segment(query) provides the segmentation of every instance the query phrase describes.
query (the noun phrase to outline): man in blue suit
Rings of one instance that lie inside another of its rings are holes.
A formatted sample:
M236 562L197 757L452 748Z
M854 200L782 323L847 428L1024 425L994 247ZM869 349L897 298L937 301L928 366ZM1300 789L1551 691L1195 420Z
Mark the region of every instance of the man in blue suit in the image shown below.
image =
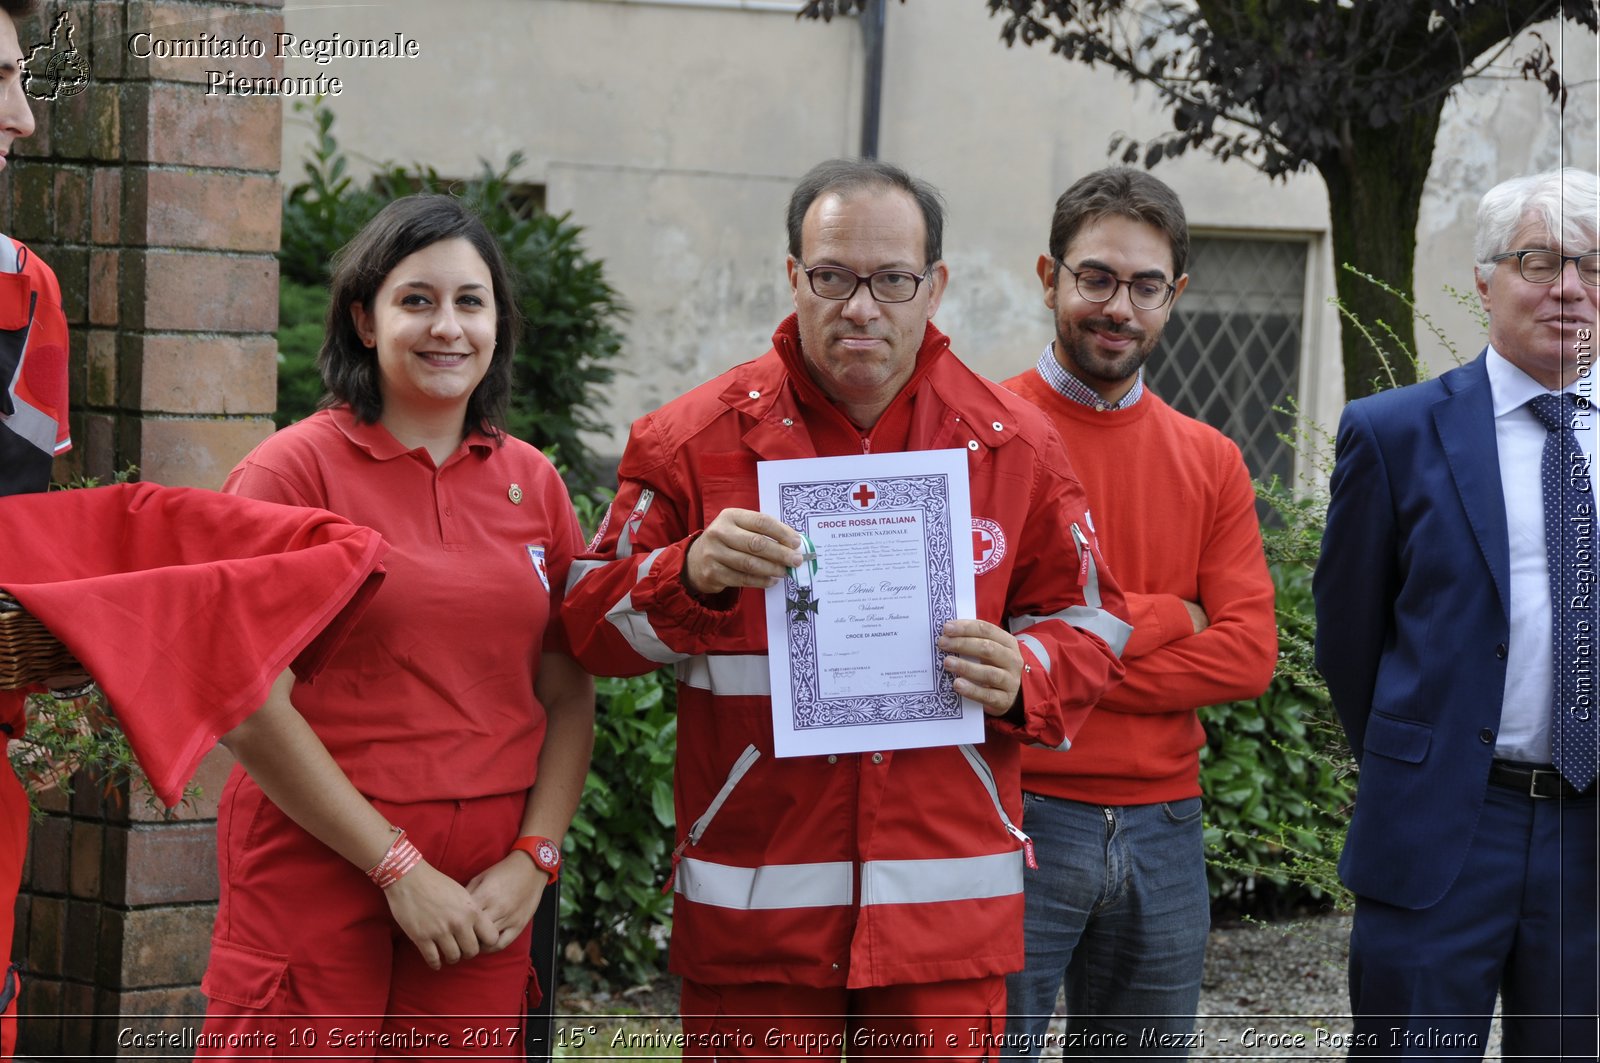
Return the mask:
M1352 402L1341 417L1322 558L1316 574L1317 659L1360 767L1357 801L1339 871L1357 898L1348 975L1355 1022L1353 1056L1476 1058L1484 1052L1497 991L1501 995L1505 1057L1595 1060L1598 1011L1596 754L1600 662L1595 510L1590 471L1600 427L1590 400L1600 401L1594 344L1600 276L1596 175L1570 168L1504 182L1483 197L1475 242L1477 289L1490 321L1488 347L1477 359L1436 379Z

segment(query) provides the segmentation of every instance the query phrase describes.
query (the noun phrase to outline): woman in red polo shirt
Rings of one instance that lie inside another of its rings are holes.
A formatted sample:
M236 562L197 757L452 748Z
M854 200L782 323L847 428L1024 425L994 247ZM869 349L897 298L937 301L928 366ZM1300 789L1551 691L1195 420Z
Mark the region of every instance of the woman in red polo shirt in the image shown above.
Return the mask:
M219 807L220 902L204 989L210 1004L199 1055L275 1053L365 1056L521 1055L517 1033L529 984L528 927L543 887L558 874L560 845L581 793L593 744L593 682L568 656L556 618L570 561L583 546L566 489L539 451L501 431L519 319L506 264L483 224L451 197L421 194L389 204L336 258L328 330L318 361L329 393L321 411L263 441L230 475L223 490L275 502L324 508L379 531L389 544L384 585L336 655L312 684L281 676L268 705L223 739L241 759Z

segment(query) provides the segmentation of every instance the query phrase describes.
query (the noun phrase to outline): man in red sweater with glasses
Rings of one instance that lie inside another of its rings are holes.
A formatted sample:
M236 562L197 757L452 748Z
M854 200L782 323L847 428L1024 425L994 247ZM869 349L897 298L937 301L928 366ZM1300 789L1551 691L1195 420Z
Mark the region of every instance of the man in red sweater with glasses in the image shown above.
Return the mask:
M1187 282L1188 231L1183 207L1168 185L1142 171L1111 167L1081 178L1057 200L1048 249L1036 266L1057 331L1035 367L1005 384L1040 407L1059 430L1085 489L1102 552L1126 593L1135 629L1123 656L1127 678L1100 700L1068 750L1023 749L1024 827L1035 842L1039 867L1025 874L1025 970L1008 977L1008 1050L1018 1058L1037 1058L1059 990L1065 981L1070 1056L1184 1056L1194 1026L1209 920L1197 759L1205 738L1198 707L1260 695L1271 679L1277 648L1272 585L1262 549L1252 484L1238 447L1218 431L1174 410L1144 386L1142 370Z

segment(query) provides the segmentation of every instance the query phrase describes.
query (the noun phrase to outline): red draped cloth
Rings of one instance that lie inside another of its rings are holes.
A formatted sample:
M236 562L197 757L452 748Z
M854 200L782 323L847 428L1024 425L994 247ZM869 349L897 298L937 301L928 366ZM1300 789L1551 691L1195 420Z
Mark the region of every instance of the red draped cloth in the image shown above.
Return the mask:
M180 799L184 785L217 739L263 703L271 683L290 663L303 680L315 675L377 589L386 545L377 533L326 511L272 504L209 491L136 484L0 498L0 585L69 648L99 684L160 800L170 806Z
M291 665L303 680L314 676L365 607L383 577L379 562L389 547L377 533L328 512L193 489L133 484L0 497L0 584L74 653L100 686L157 796L170 807L180 800L185 785L217 740L263 703L274 678ZM8 766L0 766L0 963L9 956L12 914L26 841L26 798ZM0 722L21 736L25 701L24 691L0 691Z

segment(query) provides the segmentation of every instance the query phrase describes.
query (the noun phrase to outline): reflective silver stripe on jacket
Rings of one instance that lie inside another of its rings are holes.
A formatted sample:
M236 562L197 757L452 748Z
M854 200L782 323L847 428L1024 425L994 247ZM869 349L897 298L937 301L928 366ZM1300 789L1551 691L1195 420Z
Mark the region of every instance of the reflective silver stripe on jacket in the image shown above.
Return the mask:
M65 449L65 444L58 445L58 424L53 418L24 401L15 391L27 359L28 342L32 336L33 312L30 308L28 335L24 337L24 347L11 380L0 382L10 396L14 412L10 416L0 415L9 430L46 454L55 454ZM21 262L17 246L7 237L0 234L0 272L14 274L20 272Z
M849 905L853 899L853 865L849 861L765 865L753 868L726 865L684 856L678 861L674 890L692 902L739 910L759 910ZM1023 890L1023 857L1021 851L970 857L867 861L861 867L862 905L932 903L1013 895ZM689 831L682 848L698 843L732 792L761 754L752 743L741 753L720 790ZM973 745L959 747L993 802L1000 824L1015 836L1022 837L1005 812L991 770Z
M861 899L863 907L873 905L935 903L1016 895L1023 891L1024 858L1021 850L973 857L869 861L862 865Z
M12 400L15 413L8 417L0 413L0 418L9 430L47 455L57 453L58 424L54 419L13 393ZM23 366L19 363L18 372L19 377Z
M678 866L674 890L688 900L707 905L745 911L842 906L852 904L852 864L847 861L738 867L684 857ZM867 861L861 867L862 905L927 904L1015 895L1023 892L1023 854L1018 851L972 857Z
M665 665L683 660L690 655L673 651L658 637L644 612L633 608L631 592L610 608L604 618L615 627L634 651L649 660ZM569 569L567 584L568 594L586 576L597 569L613 562L586 560L573 562ZM635 582L643 581L663 549L657 549L639 560Z
M1083 606L1072 606L1057 613L1043 616L1025 616L1012 618L1008 624L1014 635L1036 624L1050 620L1058 620L1101 637L1108 645L1114 654L1120 657L1133 630L1132 625L1102 609Z
M676 667L677 681L686 686L707 691L718 696L770 696L770 674L768 668L768 656L764 654L743 655L697 655L679 662Z
M1026 645L1040 661L1047 674L1051 671L1052 662L1047 649L1039 639L1024 632L1015 632L1015 636L1020 644ZM1065 739L1060 745L1051 747L1041 742L1033 742L1034 746L1053 749L1057 751L1065 751L1071 747L1071 739Z
M570 594L579 581L591 572L595 571L604 567L611 562L600 560L574 560L569 567L565 590Z
M1036 624L1048 620L1058 620L1101 637L1116 656L1120 657L1133 630L1132 625L1102 608L1097 567L1086 536L1074 522L1069 529L1078 553L1079 564L1088 570L1084 590L1085 605L1071 607L1050 615L1013 617L1008 624L1009 630L1015 635ZM1050 664L1047 654L1040 657L1049 670Z
M1018 642L1026 645L1029 649L1041 663L1047 674L1051 671L1052 661L1046 648L1037 638L1024 632L1014 632Z
M849 905L853 899L853 868L851 862L833 862L775 865L750 868L718 864L687 857L678 863L674 890L688 900L707 905L740 910L761 910L823 907Z

